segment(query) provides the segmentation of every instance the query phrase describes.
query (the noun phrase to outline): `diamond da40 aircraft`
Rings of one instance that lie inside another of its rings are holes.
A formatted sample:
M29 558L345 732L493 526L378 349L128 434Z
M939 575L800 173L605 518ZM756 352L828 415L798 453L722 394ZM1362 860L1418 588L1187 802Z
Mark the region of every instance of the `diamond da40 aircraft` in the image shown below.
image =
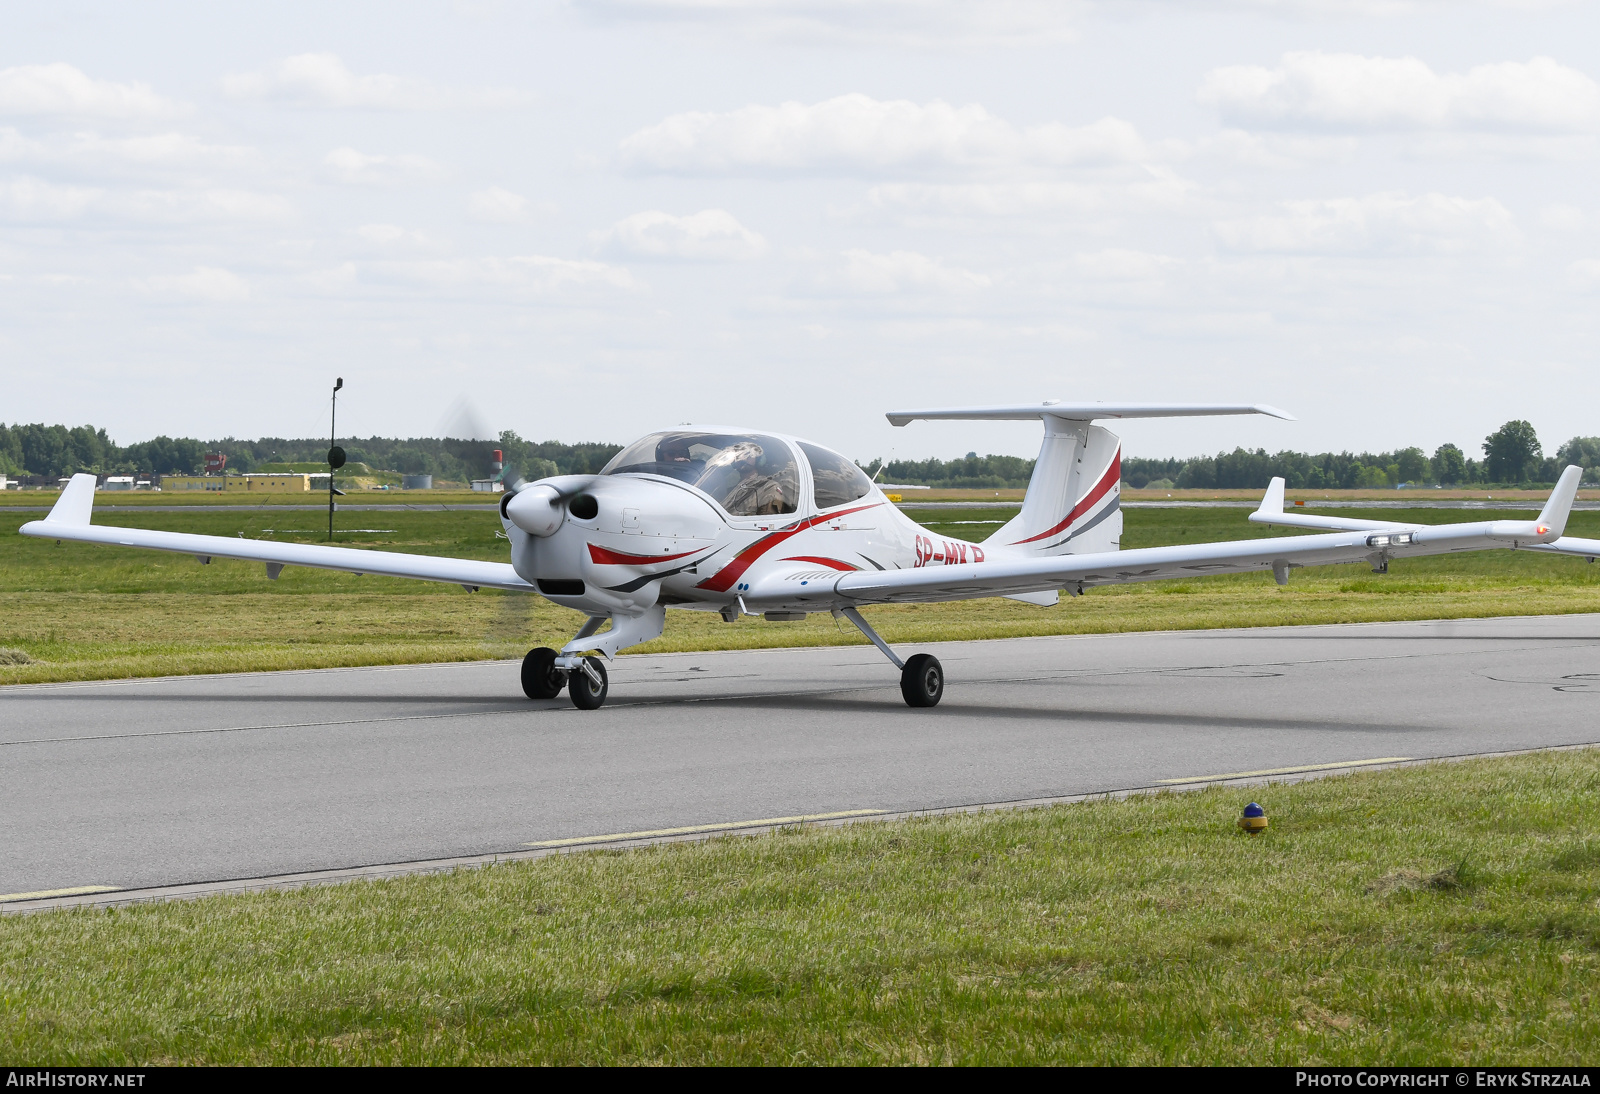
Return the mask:
M510 543L510 563L112 527L91 523L95 476L76 474L46 518L22 526L23 535L166 551L264 563L270 579L290 565L409 578L538 594L588 616L579 633L559 650L535 648L523 659L522 685L529 698L552 699L565 687L577 708L598 709L608 694L605 660L663 633L667 607L786 621L824 610L850 621L900 670L902 695L911 707L934 707L944 693L943 667L930 653L901 658L859 613L867 605L1005 597L1045 606L1094 586L1243 572L1271 572L1282 585L1296 567L1367 561L1381 573L1392 559L1496 548L1541 549L1596 558L1600 541L1562 538L1582 470L1568 466L1538 519L1431 525L1357 521L1282 512L1283 480L1276 480L1252 520L1319 529L1320 534L1120 551L1120 441L1095 420L1258 413L1289 419L1281 410L1255 405L1050 403L891 412L887 418L898 427L919 419L1040 421L1045 435L1020 513L981 543L958 541L920 526L895 506L850 459L799 438L739 428L683 427L650 434L620 451L598 475L552 477L507 488L499 514Z

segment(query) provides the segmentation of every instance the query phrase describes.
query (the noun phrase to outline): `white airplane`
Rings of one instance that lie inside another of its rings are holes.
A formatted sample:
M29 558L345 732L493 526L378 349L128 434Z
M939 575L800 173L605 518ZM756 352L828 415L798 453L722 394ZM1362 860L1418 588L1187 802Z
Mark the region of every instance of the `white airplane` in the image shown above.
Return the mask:
M901 671L902 696L913 707L934 707L945 690L942 666L930 653L901 659L858 610L874 604L947 601L1001 596L1046 606L1093 586L1269 570L1282 585L1295 567L1367 561L1382 573L1392 559L1491 548L1532 548L1600 555L1600 542L1561 539L1582 469L1567 467L1538 519L1423 526L1283 515L1280 479L1252 519L1338 530L1323 534L1120 551L1120 441L1094 420L1255 413L1290 418L1269 406L1069 403L1041 404L890 412L896 427L917 420L1039 420L1044 425L1044 441L1019 514L979 544L924 529L896 508L852 461L823 447L781 434L733 428L683 427L650 434L619 452L598 475L560 476L516 485L502 496L499 513L512 550L510 564L308 544L289 544L91 524L95 476L75 475L45 519L22 526L22 535L194 554L202 564L218 558L264 562L269 579L292 565L530 592L584 613L589 620L561 650L534 648L524 658L521 683L530 699L554 699L564 687L579 709L599 709L609 693L604 660L663 633L666 607L719 613L730 624L746 614L787 622L823 610L850 621Z

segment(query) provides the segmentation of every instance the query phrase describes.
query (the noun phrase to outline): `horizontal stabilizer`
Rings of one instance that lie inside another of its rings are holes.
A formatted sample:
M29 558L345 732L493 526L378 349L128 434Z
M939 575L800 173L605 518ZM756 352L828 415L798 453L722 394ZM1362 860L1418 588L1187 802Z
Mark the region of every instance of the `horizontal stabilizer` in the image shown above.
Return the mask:
M1285 420L1295 420L1292 415L1273 407L1261 404L1064 403L1057 400L1038 403L995 406L892 411L886 415L892 425L899 427L916 420L1040 420L1046 417L1082 422L1111 419L1261 414Z

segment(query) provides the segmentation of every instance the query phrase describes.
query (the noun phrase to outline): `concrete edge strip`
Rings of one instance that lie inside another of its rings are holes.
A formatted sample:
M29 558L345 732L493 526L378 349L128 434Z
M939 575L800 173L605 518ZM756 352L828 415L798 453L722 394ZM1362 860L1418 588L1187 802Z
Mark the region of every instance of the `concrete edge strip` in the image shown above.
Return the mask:
M1305 770L1262 776L1208 778L1176 784L1157 784L1080 794L890 812L872 811L805 821L752 826L746 821L670 834L635 837L599 837L551 846L505 852L136 889L121 889L0 903L0 914L22 914L70 908L102 908L230 894L293 890L303 887L451 872L594 850L628 850L675 843L702 842L717 838L758 836L789 827L817 828L900 821L919 818L1042 808L1095 800L1122 800L1143 795L1190 792L1217 786L1246 787L1287 784L1354 773L1466 761L1600 748L1600 741L1538 748L1438 756L1378 763L1356 761L1341 767L1308 766Z

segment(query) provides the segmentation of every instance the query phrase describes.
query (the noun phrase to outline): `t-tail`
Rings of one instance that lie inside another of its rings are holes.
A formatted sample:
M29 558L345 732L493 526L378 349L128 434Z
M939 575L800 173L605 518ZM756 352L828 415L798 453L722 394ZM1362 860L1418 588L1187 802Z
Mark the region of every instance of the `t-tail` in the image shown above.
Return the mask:
M1049 401L1040 404L902 411L888 413L889 422L900 427L914 420L1041 420L1044 428L1043 440L1020 513L983 542L986 552L1021 557L1038 557L1118 550L1122 527L1120 503L1121 457L1119 437L1094 421L1124 418L1262 414L1293 421L1292 416L1266 405L1065 403Z

